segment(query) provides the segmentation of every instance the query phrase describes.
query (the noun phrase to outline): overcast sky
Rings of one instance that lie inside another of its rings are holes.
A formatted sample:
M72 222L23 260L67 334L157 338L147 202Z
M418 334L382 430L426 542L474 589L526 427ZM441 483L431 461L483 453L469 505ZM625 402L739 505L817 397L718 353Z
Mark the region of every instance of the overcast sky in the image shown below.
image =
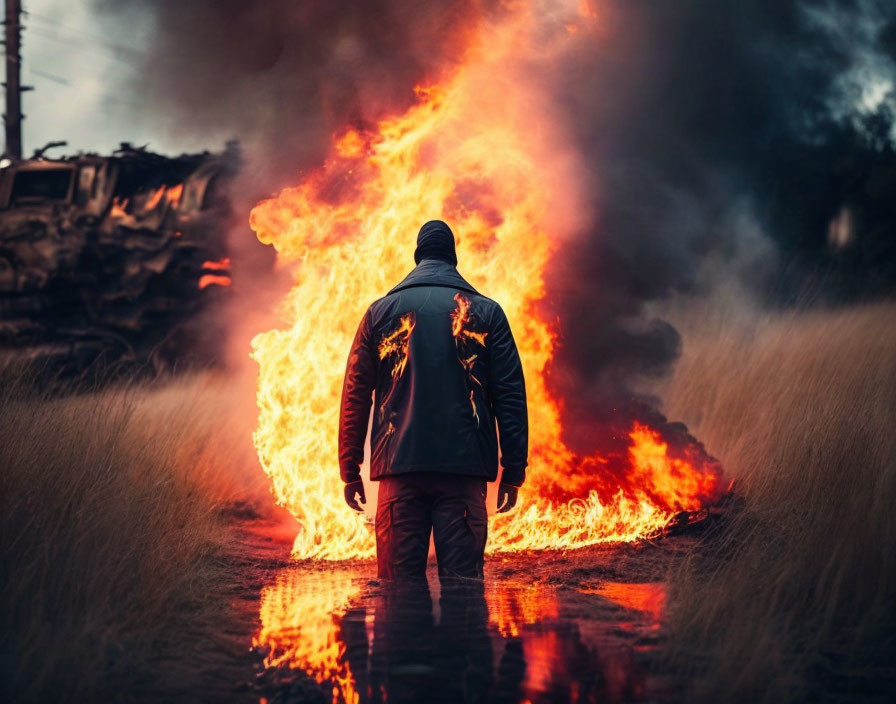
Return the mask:
M68 140L67 152L86 151L110 152L122 141L148 145L156 151L174 152L222 148L225 140L236 135L195 130L195 124L181 132L153 111L152 99L142 100L139 86L149 57L160 55L151 49L157 33L157 17L150 4L135 2L116 4L114 12L98 10L104 5L86 0L23 0L23 83L36 89L23 95L23 110L26 116L23 126L24 155L52 140ZM843 87L834 110L846 113L871 111L885 98L893 99L893 58L868 49L883 15L873 2L866 0L860 22L830 8L807 12L808 20L822 26L853 53L853 69L842 77ZM173 65L153 68L190 73L195 67Z
M127 27L121 27L119 15L113 32L87 1L57 0L23 0L24 15L22 82L36 89L23 95L23 111L26 116L23 126L24 156L51 140L68 140L67 152L86 151L111 152L122 141L149 145L156 151L177 152L189 149L219 149L223 144L217 142L199 144L188 136L166 133L138 96L125 94L118 86L138 83L141 79L141 60L154 33L154 18L149 14L133 16Z

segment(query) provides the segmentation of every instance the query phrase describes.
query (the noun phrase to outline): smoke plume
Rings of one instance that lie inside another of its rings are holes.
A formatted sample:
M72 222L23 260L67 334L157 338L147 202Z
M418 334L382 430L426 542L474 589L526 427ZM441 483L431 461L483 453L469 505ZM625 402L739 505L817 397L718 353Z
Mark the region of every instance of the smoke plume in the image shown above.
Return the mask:
M892 294L896 280L896 151L894 147L896 12L891 3L829 1L726 3L699 0L659 3L642 0L596 0L586 5L597 30L570 37L568 49L546 56L530 55L531 80L541 82L584 165L583 190L591 195L589 226L561 248L553 262L545 304L558 317L561 339L551 378L568 409L571 445L609 442L593 436L594 420L611 430L634 415L663 423L655 401L632 392L640 379L663 376L680 353L681 337L670 324L647 316L649 305L680 295L703 296L720 280L733 276L770 306ZM511 10L499 2L431 2L422 7L393 0L366 2L196 0L192 2L96 0L99 15L113 31L143 13L155 24L157 41L145 61L145 81L131 89L134 100L157 113L161 128L238 137L246 147L248 197L257 198L289 184L325 157L332 134L350 125L365 126L414 103L413 85L435 78L463 58L466 37L483 20ZM532 11L552 20L551 10L536 3ZM668 424L666 434L684 431Z

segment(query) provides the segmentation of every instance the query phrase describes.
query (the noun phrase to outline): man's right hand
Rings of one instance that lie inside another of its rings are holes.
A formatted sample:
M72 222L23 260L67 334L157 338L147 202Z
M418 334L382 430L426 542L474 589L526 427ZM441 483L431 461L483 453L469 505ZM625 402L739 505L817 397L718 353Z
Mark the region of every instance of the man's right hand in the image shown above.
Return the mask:
M359 480L345 484L344 493L345 500L349 507L361 513L364 509L362 505L366 505L366 498L363 481ZM357 499L360 498L360 505Z

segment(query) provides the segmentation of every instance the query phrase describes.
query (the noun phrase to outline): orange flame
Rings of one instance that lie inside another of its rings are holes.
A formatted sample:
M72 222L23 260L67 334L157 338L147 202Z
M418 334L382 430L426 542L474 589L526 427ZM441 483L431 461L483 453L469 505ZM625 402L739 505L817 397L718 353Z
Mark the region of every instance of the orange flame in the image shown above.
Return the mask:
M162 198L165 192L166 188L163 184L154 192L150 196L145 203L144 208L146 210L152 210L158 205Z
M129 199L125 198L121 199L114 197L109 212L110 217L122 218L126 216Z
M639 423L635 423L630 435L632 443L629 449L632 470L629 475L633 481L644 487L667 505L679 511L696 511L701 509L702 499L715 495L718 479L717 474L696 472L690 461L668 456L668 445L660 440L659 433Z
M457 292L454 297L457 306L451 315L452 323L452 332L458 352L460 362L466 373L467 383L469 387L469 398L473 416L478 426L480 421L480 417L476 405L474 384L482 387L482 381L475 375L474 366L479 354L467 349L470 341L477 343L484 350L487 332L477 332L468 328L471 323L469 299Z
M455 338L467 338L477 342L480 346L485 347L485 340L488 333L472 331L466 327L470 322L469 308L470 304L469 300L464 296L458 293L454 297L457 307L451 315L452 321L452 333Z
M212 285L227 287L231 285L232 281L230 276L206 274L201 276L198 283L198 288L203 289Z
M176 185L168 188L165 195L167 201L170 203L173 208L177 208L183 193L184 188L183 184L176 184Z
M368 130L350 129L335 137L330 157L297 185L254 207L249 221L261 242L275 246L280 265L292 269L295 283L280 307L284 327L255 336L252 355L259 365L258 393L259 419L254 439L262 468L271 478L273 495L301 524L293 549L294 556L336 559L373 557L376 543L366 518L345 507L336 465L338 412L346 355L365 308L402 278L410 267L414 235L420 224L436 216L448 220L459 235L458 256L463 275L503 306L518 344L526 378L530 420L530 469L516 510L492 518L488 551L578 547L601 542L632 541L663 529L680 509L695 509L718 493L718 476L696 456L675 457L651 428L637 424L623 435L630 441L628 456L578 456L562 441L561 400L553 397L545 381L558 333L537 307L545 295L545 272L551 255L580 231L589 200L582 191L588 172L550 112L550 101L531 80L520 46L536 46L540 52L560 51L559 43L571 40L563 21L583 21L578 8L550 13L556 31L547 31L531 7L524 5L498 25L483 21L482 38L473 37L463 64L439 83L417 88L417 104ZM468 305L461 296L451 324L456 338L487 344L486 336L467 328ZM608 470L624 464L624 483ZM393 373L404 369L399 355Z
M410 337L416 323L413 312L400 317L399 326L392 332L383 337L378 347L378 353L381 360L394 356L395 360L391 374L393 378L397 379L401 377L408 361Z
M218 260L207 260L202 263L202 268L206 270L219 271L229 270L231 265L231 261L227 256Z
M145 203L144 210L150 211L157 207L164 197L167 203L171 204L175 209L178 205L183 192L183 184L177 184L173 186L167 186L163 184L149 196Z
M203 289L211 285L226 287L232 285L232 280L230 276L222 273L216 274L203 274L200 278L198 284L199 288ZM218 260L208 260L203 262L202 269L206 271L225 272L230 269L231 263L229 258L225 257Z

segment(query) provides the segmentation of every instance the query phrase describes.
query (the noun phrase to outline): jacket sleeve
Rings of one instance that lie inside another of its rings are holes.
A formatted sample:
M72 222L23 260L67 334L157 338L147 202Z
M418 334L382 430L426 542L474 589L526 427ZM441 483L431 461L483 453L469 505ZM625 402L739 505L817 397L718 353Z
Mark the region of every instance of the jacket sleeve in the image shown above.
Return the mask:
M369 309L361 321L354 339L348 359L341 400L339 426L339 454L340 474L343 481L349 483L360 479L360 467L364 457L364 446L368 428L369 417L376 377L377 364L371 341L372 330Z
M520 487L525 479L525 469L528 463L528 427L527 406L524 377L520 358L506 316L497 304L490 327L489 359L490 363L488 383L489 394L498 426L501 450L503 471L501 482Z

